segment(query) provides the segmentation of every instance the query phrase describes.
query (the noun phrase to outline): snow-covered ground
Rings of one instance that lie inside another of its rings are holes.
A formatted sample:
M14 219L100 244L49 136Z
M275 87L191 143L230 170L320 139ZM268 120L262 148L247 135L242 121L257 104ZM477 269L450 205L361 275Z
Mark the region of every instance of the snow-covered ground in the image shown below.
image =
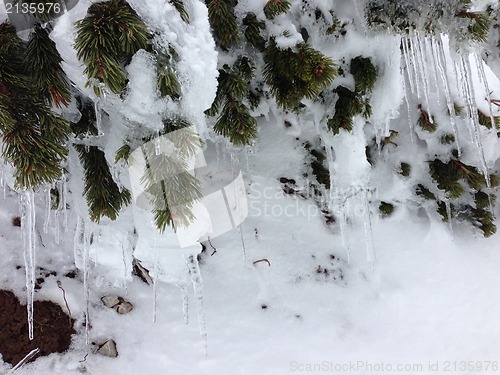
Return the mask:
M36 265L58 273L48 277L34 299L49 299L66 308L58 280L64 289L77 331L69 352L43 357L23 366L16 374L64 375L77 374L196 374L291 374L300 373L365 374L494 374L500 372L500 233L486 239L468 225L454 220L449 227L430 205L420 204L413 194L416 183L431 183L426 162L433 155L449 155L452 146L444 146L416 126L418 102L435 114L440 127L437 134L459 134L464 162L498 173L500 154L495 130L469 128L464 118L454 125L446 114L452 98L473 112L475 104L488 114L485 96L500 97L500 80L485 66L491 94L481 82L474 54L461 60L457 74L445 38L427 39L415 34L402 41L423 52L421 56L398 48L402 37L390 35L369 36L354 20L360 11L347 2L337 2L336 13L346 23L347 36L331 44L327 37L312 34L310 43L338 62L362 55L371 57L380 74L372 95L373 115L369 124L357 117L353 132L332 136L324 127L325 106L307 100L308 112L304 117L285 112L266 102L254 111L259 123L259 137L253 147L237 151L210 133L204 112L215 96L218 55L210 35L205 5L198 1L190 1L191 24L184 24L167 1L129 1L157 34L159 46L173 43L180 56L179 72L184 94L179 104L155 97L151 56L140 51L127 68L130 81L125 101L111 94L97 104L109 115L102 118L103 144L110 165L116 150L141 122L144 134L156 132L165 111L186 115L206 140L205 159L216 170L206 178L216 180L224 173L243 176L248 214L240 227L212 239L200 257L199 272L188 256L198 254L202 247L179 248L175 234L156 235L150 214L136 207L127 207L115 223L106 220L92 226L86 219L86 203L81 199L82 175L74 150L70 153L68 185L57 185L69 208L47 218L47 191L35 194L36 224L33 238L36 245ZM10 189L9 167L1 168L5 199L0 196L0 289L12 290L23 302L27 302L21 229L12 225L12 219L19 214L18 194ZM354 193L344 208L330 202L336 223L328 226L314 198L284 193L279 178L294 179L302 192L307 186L307 155L303 142L315 143L321 136L335 192ZM81 0L77 6L57 21L52 35L65 61L64 70L79 89L92 97L73 47L75 21L84 17L91 0ZM374 138L385 137L392 128L398 131L397 147L386 148L378 154L383 162L369 166L364 147ZM100 298L109 294L124 297L136 308L124 316L102 305ZM148 268L156 282L154 287L131 275L132 254ZM107 358L95 353L95 345L109 339L117 341L118 358ZM292 23L282 17L270 32L294 29L286 43L303 38ZM130 188L127 167L115 165L112 172L120 185ZM382 219L377 208L382 199L395 203L395 213ZM401 161L412 163L412 177L404 179L396 172ZM238 10L262 11L263 2L241 1ZM336 78L335 85L353 86L352 76ZM80 269L76 279L62 276L76 266ZM474 82L475 92L459 83ZM86 310L89 314L88 332L84 327ZM1 364L0 371L7 373L11 365ZM64 115L79 117L74 108ZM319 3L329 15L326 0Z

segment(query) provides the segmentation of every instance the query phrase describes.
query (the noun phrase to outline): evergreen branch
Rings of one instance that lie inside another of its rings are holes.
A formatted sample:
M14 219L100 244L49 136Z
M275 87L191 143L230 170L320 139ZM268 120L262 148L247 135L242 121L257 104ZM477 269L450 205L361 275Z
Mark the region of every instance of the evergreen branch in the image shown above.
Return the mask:
M31 77L37 89L40 93L48 102L52 101L57 107L68 105L71 99L70 87L66 76L61 66L62 58L57 50L54 42L50 39L48 30L37 24L33 29L30 35L26 50L25 61L26 66L30 67Z
M234 9L237 4L237 0L205 0L208 9L209 21L213 31L215 40L223 50L227 50L236 44L240 38L238 33L239 29Z
M184 22L188 23L190 22L190 18L189 15L186 10L185 7L183 0L169 0L179 13L181 17L181 18Z
M266 42L264 38L263 38L261 34L261 30L265 29L265 23L263 20L259 20L254 13L249 12L245 17L242 22L244 26L246 26L244 34L247 41L249 43L254 47L260 51L264 51Z
M291 6L291 3L287 0L268 0L268 1L264 7L264 13L267 19L272 19L279 15L280 14L287 12Z
M90 86L90 82L95 79L109 87L112 92L119 94L123 91L127 83L126 74L121 64L128 64L133 56L139 49L149 49L151 37L145 25L125 0L110 0L106 2L95 3L90 6L86 17L76 23L77 35L75 42L75 48L77 52L77 57L83 61L86 67L85 72L89 79L87 86ZM100 91L98 87L93 87L98 96Z

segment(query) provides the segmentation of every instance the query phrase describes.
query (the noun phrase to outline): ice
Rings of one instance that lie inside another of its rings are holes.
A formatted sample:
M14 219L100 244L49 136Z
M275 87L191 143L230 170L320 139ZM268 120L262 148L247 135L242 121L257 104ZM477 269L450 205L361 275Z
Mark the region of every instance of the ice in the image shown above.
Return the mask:
M407 112L408 123L410 131L410 137L411 143L415 143L414 136L414 126L411 114L411 109L408 97L408 93L406 87L406 78L401 69L401 80L403 88L404 96L406 104Z
M413 74L415 85L416 90L417 98L421 99L421 93L419 76L418 72L420 71L420 67L418 65L418 61L416 53L413 39L410 37L407 41L407 46L409 54L412 70L413 68Z
M375 252L373 240L373 234L371 220L371 216L369 204L370 204L369 199L369 192L366 188L363 193L364 195L363 200L364 198L364 207L363 215L365 238L366 248L367 262L375 262L376 257L375 256Z
M34 305L34 297L36 278L36 247L35 226L36 222L35 218L36 210L35 212L34 192L30 190L31 191L24 191L19 194L19 204L21 219L21 230L23 249L23 254L25 265L27 300L27 309L28 323L29 339L33 341L34 335L34 323L33 319Z
M441 78L445 95L447 106L450 116L450 122L452 126L454 136L458 154L459 158L461 155L461 149L459 141L459 136L456 121L456 116L455 107L451 97L450 88L448 77L446 69L446 58L442 42L443 41L439 40L433 39L432 48L433 48L437 69Z
M447 199L446 198L445 203L446 211L448 224L449 230L452 235L453 235L452 217L451 204L449 200Z
M484 69L484 63L481 57L476 53L474 53L475 61L477 66L478 74L480 81L483 83L486 95L486 98L488 103L490 120L492 129L496 128L493 112L492 104L491 99L491 93L486 75Z
M47 234L48 232L48 228L50 224L51 210L51 187L50 185L46 187L46 215L44 223L44 233Z
M413 93L415 93L414 80L414 70L413 72L414 67L412 63L412 60L410 56L409 47L409 43L408 38L402 38L403 53L404 61L405 59L406 70L408 77L409 82L411 91Z
M205 313L203 303L203 284L198 262L196 255L190 255L185 259L189 270L189 272L193 286L196 302L197 311L199 327L200 331L200 336L202 340L204 348L204 354L208 356L208 345L206 323Z
M425 37L424 40L425 44L426 56L430 56L431 60L433 77L436 93L438 106L441 104L440 97L440 92L438 75L437 60L437 54L433 46L435 42L435 37Z
M490 182L489 173L485 157L483 146L482 137L480 132L480 128L477 108L476 104L473 84L471 76L471 68L469 58L469 56L462 56L458 64L458 69L461 75L461 83L462 95L466 102L466 109L469 119L469 129L472 139L475 144L480 161L482 171L488 187L490 187Z
M85 307L85 339L87 346L90 342L90 328L91 324L90 313L90 288L89 284L90 270L90 263L89 252L92 239L92 225L89 221L85 221L84 225L83 236L83 272Z
M427 112L431 113L429 101L429 89L428 85L429 81L427 67L427 63L426 58L424 52L422 48L422 41L418 32L416 32L412 39L412 46L415 51L416 55L416 59L421 78L422 89L424 94L424 99L426 104ZM433 117L429 115L429 121L433 124Z
M155 253L154 258L154 274L153 295L153 314L152 319L153 323L155 323L157 318L157 309L158 289L160 280L159 275L159 247L157 243L156 242L156 246L154 248Z
M31 351L20 361L6 374L13 374L37 354L41 351L39 350L41 349L37 348Z
M337 212L338 214L339 221L339 225L341 236L341 240L342 246L345 250L347 259L347 261L349 264L351 260L350 253L350 247L348 242L347 229L347 221L346 217L344 204L342 204Z
M183 315L184 321L186 325L189 323L189 297L187 288L187 284L181 284L179 287L181 291L181 294L183 306Z

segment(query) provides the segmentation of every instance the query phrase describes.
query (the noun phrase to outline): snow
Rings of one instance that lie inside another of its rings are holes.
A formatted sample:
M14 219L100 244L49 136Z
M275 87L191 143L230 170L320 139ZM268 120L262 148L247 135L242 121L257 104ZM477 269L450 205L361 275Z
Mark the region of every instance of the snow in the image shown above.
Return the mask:
M23 227L19 230L10 223L18 211L17 193L12 190L11 168L0 166L5 199L0 202L0 267L11 271L0 275L0 287L11 290L31 309L33 299L48 299L65 306L57 281L62 281L77 329L69 352L42 357L17 369L16 374L203 374L289 374L317 364L358 364L357 370L336 373L374 374L366 364L422 364L421 374L435 374L428 365L438 360L441 372L446 361L497 361L500 344L499 233L486 240L465 224L451 219L451 203L444 199L449 225L444 224L432 205L420 202L413 193L416 184L428 185L440 199L445 198L428 177L427 155L445 156L449 150L416 125L418 98L437 121L439 134L453 133L464 162L487 168L497 167L500 156L496 134L455 115L454 103L466 104L468 113L477 117L477 107L498 115L483 99L500 95L500 80L473 53L460 61L461 78L457 80L446 36L434 39L418 34L403 38L387 34L372 35L355 29L360 10L356 2L335 2L335 16L347 21L345 37L334 42L313 34L310 43L338 62L361 55L370 57L379 70L379 78L371 95L373 114L369 121L356 116L353 131L333 136L324 124L325 110L310 101L304 101L312 111L306 114L284 113L272 102L258 107L259 137L249 149L236 149L210 134L203 111L211 105L217 86L217 53L210 33L205 4L197 0L185 0L191 22L187 25L168 1L129 0L154 33L156 46L174 46L180 59L176 67L184 94L178 103L156 93L154 55L140 50L126 68L130 79L123 100L110 93L94 102L101 113L98 138L119 184L130 189L135 199L146 161L137 160L127 167L113 164L115 151L127 140L158 133L165 113L180 113L190 119L206 143L202 151L205 167L193 161L192 172L205 182L205 198L193 208L199 220L186 231L168 229L161 234L154 228L154 215L140 201L124 210L116 222L104 219L98 224L90 223L85 203L75 198L82 194L81 171L75 149L71 149L67 176L58 185L60 209L50 216L50 187L36 194L22 194ZM314 198L284 193L278 178L293 178L301 188L311 183L304 177L305 141L324 147L332 190L321 192L337 222L328 226ZM84 0L58 20L51 35L65 60L64 69L79 90L93 97L71 45L75 32L73 23L84 16L92 1ZM283 49L303 40L294 23L280 15L267 28ZM109 294L126 296L135 307L130 314L120 315L102 305L99 298ZM379 161L371 166L366 159L366 145L389 135L391 130L398 131L395 144L376 145ZM116 340L119 357L112 359L96 355L91 343L111 339ZM33 291L35 275L35 244L39 244L36 264L57 271L59 276L50 276L38 291ZM154 285L148 285L132 275L133 260L149 270ZM261 16L264 1L239 1L238 15L250 10ZM378 216L379 201L395 202L395 211L388 219ZM407 179L395 173L402 161L412 163L412 173ZM332 3L320 0L317 5L329 19ZM76 279L63 277L74 265L81 271ZM167 152L168 143L152 141L157 152ZM337 78L334 84L354 85L350 76ZM25 276L16 266L26 263ZM203 252L199 242L211 245ZM285 129L284 119L293 125ZM6 364L0 371L12 370Z

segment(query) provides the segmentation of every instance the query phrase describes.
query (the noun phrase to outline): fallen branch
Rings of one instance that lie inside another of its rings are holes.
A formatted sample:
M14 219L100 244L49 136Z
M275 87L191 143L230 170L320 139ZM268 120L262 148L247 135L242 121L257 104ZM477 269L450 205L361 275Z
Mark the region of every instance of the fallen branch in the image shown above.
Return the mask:
M257 265L255 264L262 262L266 262L270 267L271 265L268 259L259 259L261 260L257 260L253 262L253 265Z
M211 255L212 257L217 251L217 249L213 246L211 242L210 237L208 237L208 242L212 249L214 250Z
M68 312L69 318L69 323L70 329L72 326L72 316L71 311L68 304L66 297L65 291L63 287L62 286L61 282L58 279L57 284L58 288L59 288L62 290L63 294L63 298Z

